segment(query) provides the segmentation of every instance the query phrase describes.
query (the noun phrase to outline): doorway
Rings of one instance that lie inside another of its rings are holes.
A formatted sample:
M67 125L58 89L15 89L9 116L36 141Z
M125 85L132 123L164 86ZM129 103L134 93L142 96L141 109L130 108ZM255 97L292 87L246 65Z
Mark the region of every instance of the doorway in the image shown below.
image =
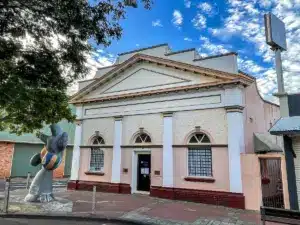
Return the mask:
M262 159L261 157L260 161L261 179L262 192L262 196L263 206L267 207L280 208L284 208L284 199L282 182L281 165L281 160L276 158L266 158Z
M137 168L137 191L144 191L149 192L150 190L150 180L151 162L151 155L149 154L138 154L138 158L137 163L138 163Z

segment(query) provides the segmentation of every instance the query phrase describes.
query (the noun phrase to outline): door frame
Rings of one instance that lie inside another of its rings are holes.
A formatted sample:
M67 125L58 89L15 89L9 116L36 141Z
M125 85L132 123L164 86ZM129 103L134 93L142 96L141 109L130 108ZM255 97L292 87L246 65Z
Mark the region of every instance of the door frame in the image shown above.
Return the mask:
M138 155L142 155L142 154L146 155L150 155L150 162L151 160L151 150L149 149L134 149L132 152L132 174L131 189L131 193L141 193L141 192L137 190L137 175L138 159ZM151 184L151 176L150 178L150 186ZM150 192L146 192L144 193L148 193ZM151 175L151 170L150 173Z

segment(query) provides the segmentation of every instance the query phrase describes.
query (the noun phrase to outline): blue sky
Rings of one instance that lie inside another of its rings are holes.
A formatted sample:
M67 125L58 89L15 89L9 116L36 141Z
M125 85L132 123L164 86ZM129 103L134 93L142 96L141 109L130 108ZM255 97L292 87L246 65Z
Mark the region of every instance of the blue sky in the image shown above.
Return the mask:
M131 8L127 9L126 19L122 20L121 24L123 28L123 37L119 40L113 40L111 45L106 48L98 46L98 51L92 55L92 59L91 66L105 66L113 63L118 53L159 44L164 43L168 43L173 50L178 50L190 48L196 48L202 56L213 55L234 51L239 54L238 58L239 68L240 69L252 75L256 76L260 92L268 99L272 99L272 92L276 91L276 75L274 70L273 57L273 53L265 43L263 14L267 12L272 12L284 21L286 25L287 35L288 51L283 53L283 61L285 84L287 92L300 92L300 0L204 0L153 0L154 3L151 10L146 10L140 5L138 9Z

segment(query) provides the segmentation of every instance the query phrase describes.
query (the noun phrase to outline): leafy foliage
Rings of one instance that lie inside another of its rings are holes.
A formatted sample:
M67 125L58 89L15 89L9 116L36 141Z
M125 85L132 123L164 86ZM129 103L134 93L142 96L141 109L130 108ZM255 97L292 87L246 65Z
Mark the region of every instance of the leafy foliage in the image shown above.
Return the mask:
M119 24L120 19L125 18L126 13L125 9L129 6L134 7L138 6L134 0L97 0L90 3L86 0L1 0L0 5L0 130L8 129L19 134L23 132L31 132L42 127L44 123L49 124L65 119L72 122L75 118L68 106L68 97L66 93L67 88L76 80L87 75L86 58L92 49L87 40L92 39L99 45L108 46L113 38L119 39L122 33L122 29ZM139 0L147 10L152 4L151 0Z

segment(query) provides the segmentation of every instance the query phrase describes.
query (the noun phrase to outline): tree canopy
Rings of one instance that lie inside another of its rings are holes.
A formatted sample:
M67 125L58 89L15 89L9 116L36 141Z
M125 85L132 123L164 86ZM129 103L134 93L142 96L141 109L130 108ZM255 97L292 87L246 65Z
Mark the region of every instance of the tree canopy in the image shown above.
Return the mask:
M19 134L23 132L32 132L43 127L43 124L52 124L64 119L71 121L75 119L70 110L68 104L67 88L76 80L83 78L87 74L86 57L91 52L92 48L88 41L92 39L99 45L109 46L113 38L118 39L122 36L122 29L118 21L126 17L126 7L136 7L140 3L148 10L152 4L151 0L141 0L137 2L133 0L97 0L93 1L79 0L2 0L0 4L0 130L6 129Z

